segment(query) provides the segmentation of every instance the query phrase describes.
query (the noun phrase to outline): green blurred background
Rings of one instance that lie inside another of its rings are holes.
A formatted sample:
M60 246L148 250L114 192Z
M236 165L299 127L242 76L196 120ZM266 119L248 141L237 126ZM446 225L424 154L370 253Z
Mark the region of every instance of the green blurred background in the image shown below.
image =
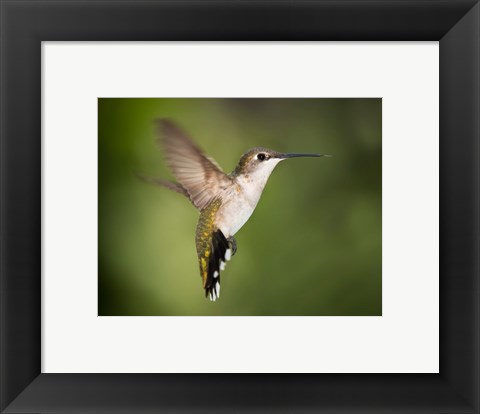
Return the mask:
M98 303L99 315L382 315L382 229L381 224L382 192L381 99L136 99L102 98L98 100L99 162L99 260ZM155 143L153 120L160 117L171 117L209 155L215 159L227 173L233 170L242 153L251 147L262 146L285 152L331 153L333 158L301 158L284 161L274 171L252 217L236 235L238 250L222 274L221 298L215 303L205 298L198 267L194 239L198 213L187 199L176 193L140 181L135 174L166 178L172 178L164 163L161 150Z

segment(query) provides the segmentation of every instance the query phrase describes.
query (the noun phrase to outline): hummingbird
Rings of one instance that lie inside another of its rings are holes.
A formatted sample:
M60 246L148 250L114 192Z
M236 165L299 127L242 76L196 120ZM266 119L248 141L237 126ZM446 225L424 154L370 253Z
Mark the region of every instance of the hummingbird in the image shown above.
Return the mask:
M157 142L164 150L166 163L177 181L170 181L162 179L140 177L147 181L167 188L183 195L199 210L200 214L196 229L195 242L203 288L207 297L214 302L220 295L220 275L226 264L237 251L237 244L234 236L249 219L256 207L270 175L276 166L283 160L299 157L330 157L326 154L282 153L267 148L257 147L250 149L243 154L234 170L228 174L224 172L214 159L208 156L170 119L156 119Z

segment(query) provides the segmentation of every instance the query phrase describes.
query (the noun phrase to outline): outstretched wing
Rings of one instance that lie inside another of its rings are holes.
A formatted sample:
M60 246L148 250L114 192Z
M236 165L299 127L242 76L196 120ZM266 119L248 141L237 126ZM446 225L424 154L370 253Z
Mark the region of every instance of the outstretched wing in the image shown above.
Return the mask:
M187 192L194 205L201 211L214 200L223 189L227 188L231 180L212 159L203 154L201 150L193 143L185 133L170 120L160 119L156 122L159 134L158 141L165 150L167 164L175 177L180 184Z

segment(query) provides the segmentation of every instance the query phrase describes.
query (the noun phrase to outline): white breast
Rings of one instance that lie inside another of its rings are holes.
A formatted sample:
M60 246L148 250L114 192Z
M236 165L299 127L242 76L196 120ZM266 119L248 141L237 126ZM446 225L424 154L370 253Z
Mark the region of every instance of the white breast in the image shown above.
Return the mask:
M275 166L281 160L270 160L271 163L265 168L247 176L237 176L235 189L227 197L217 213L217 224L227 238L234 235L245 224L252 214L256 207L268 179Z
M221 206L217 214L217 225L227 238L236 234L241 227L245 224L252 214L255 208L240 198L236 198Z

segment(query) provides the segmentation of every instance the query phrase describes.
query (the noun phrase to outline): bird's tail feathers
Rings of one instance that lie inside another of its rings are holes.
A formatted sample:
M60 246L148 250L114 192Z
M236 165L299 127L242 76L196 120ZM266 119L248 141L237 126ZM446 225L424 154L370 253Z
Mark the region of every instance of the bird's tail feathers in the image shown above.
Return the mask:
M206 297L210 297L210 300L215 301L220 295L220 273L225 267L226 262L231 258L232 253L231 248L227 240L221 230L218 229L212 233L210 254L208 258L208 263L207 276L204 285Z

